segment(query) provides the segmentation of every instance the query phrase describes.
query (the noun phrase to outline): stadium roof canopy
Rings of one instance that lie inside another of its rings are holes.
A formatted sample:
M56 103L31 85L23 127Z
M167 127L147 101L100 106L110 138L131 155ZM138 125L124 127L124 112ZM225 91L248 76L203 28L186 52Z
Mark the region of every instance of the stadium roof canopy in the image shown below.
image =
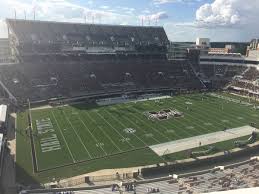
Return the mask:
M21 20L8 19L6 21L10 32L14 34L20 43L44 43L48 44L59 43L82 43L86 44L89 43L97 45L98 44L108 45L129 44L142 44L146 43L151 44L168 44L169 42L167 36L163 27L151 26L133 26L111 25L92 24L74 23L70 23L47 21Z

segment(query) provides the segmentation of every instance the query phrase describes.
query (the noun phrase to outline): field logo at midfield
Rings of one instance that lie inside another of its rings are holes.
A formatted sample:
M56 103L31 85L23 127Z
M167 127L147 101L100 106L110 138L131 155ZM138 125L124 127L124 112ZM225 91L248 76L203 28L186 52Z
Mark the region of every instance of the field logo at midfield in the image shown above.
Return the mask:
M137 131L135 129L131 128L127 128L123 130L125 133L135 133Z
M118 141L125 143L123 142L129 142L130 140L131 139L127 137L123 137L123 138Z
M44 138L40 138L40 143L42 152L48 152L57 150L61 149L60 143L58 139L56 134L54 133L55 131L54 129L51 121L50 118L48 118L44 119L36 120L36 124L37 130L39 135L43 135L44 133Z

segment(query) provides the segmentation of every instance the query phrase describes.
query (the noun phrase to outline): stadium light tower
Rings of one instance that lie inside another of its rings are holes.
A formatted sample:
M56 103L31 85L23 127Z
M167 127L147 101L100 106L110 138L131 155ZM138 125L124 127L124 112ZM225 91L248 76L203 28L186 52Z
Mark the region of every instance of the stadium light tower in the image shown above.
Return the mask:
M92 24L96 23L95 22L95 16L93 14L92 19Z
M34 5L33 10L33 17L35 22L36 16L36 12L35 14L36 10L35 12L36 8Z
M158 22L158 18L156 19L155 20L155 26L157 26Z
M14 9L14 18L16 21L16 9Z
M84 22L86 25L86 15L84 15Z
M26 11L24 9L24 17L26 21Z

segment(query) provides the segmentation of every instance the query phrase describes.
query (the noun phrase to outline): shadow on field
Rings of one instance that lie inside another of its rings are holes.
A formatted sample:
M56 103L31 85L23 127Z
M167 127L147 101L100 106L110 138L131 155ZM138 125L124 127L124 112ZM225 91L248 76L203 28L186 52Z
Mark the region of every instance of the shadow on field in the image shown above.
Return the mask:
M33 188L39 188L40 186L40 185L39 181L38 181L27 172L20 166L16 163L16 179L17 183L26 187Z
M15 138L15 118L11 116L9 118L10 120L7 133L7 137L6 135L8 141L14 140Z

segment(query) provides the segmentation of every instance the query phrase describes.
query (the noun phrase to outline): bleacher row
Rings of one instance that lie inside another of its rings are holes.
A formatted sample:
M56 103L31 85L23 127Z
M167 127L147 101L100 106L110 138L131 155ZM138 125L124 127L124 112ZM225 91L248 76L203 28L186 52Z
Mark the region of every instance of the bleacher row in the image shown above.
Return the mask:
M38 101L47 100L53 98L67 98L99 94L122 93L133 91L142 91L156 89L200 89L200 83L191 68L186 61L168 61L166 55L168 40L166 33L162 27L119 26L111 25L98 25L37 21L19 20L7 19L7 24L10 30L10 44L18 62L18 64L0 65L0 80L18 100L20 102L25 102L29 97L31 101ZM111 49L118 49L124 52L107 53L102 52L109 47ZM90 47L91 52L88 52Z
M259 77L259 71L255 68L257 67L249 66L242 66L238 65L234 66L226 65L207 65L203 64L201 65L200 66L200 76L202 79L213 80L214 82L214 87L219 88L221 88L229 84L230 87L235 87L249 91L255 92L259 92L259 87L258 83ZM217 86L215 86L215 83L224 83Z
M226 79L231 80L234 76L239 75L240 75L248 68L245 66L239 66L221 65L200 65L200 71L206 78L211 79L215 78Z
M242 75L247 69L247 67L246 66L236 65L219 65L213 64L215 65L209 64L200 64L198 72L199 72L199 76L203 81L207 82L207 87L210 88L217 89L221 89L228 85L235 77L236 76Z
M249 93L259 93L259 86L258 82L259 78L259 72L256 67L248 67L241 76L237 77L232 81L231 86L232 87L239 88L239 89Z
M20 101L24 101L29 97L33 101L45 100L61 96L67 98L94 93L99 93L103 92L107 93L116 91L123 92L134 90L143 90L149 88L170 88L195 89L199 89L200 85L199 81L195 77L189 66L184 62L170 62L166 60L149 60L138 58L133 58L126 60L95 60L91 61L83 60L80 63L80 57L78 61L64 62L55 61L51 63L52 62L25 63L21 64L5 65L0 65L0 79L15 97Z
M242 89L252 92L254 92L258 93L259 91L259 86L257 85L255 85L252 83L241 81L234 81L232 84L232 86Z
M259 79L259 71L254 67L249 67L247 71L244 73L243 78L243 79L251 81L256 81L254 80Z
M159 189L159 192L154 192L153 193L164 194L169 194L173 193L178 194L191 194L206 193L210 192L231 190L235 189L255 187L259 186L259 165L258 161L249 161L251 162L244 163L237 166L228 168L223 170L212 171L193 176L189 176L176 179L171 178L170 180L166 180L149 183L141 184L136 184L136 194L147 194L153 188ZM72 193L79 194L104 194L119 193L119 191L112 191L111 188L104 188L106 189L101 189L85 191L75 191ZM133 191L125 191L122 188L125 194L130 194L135 192Z

